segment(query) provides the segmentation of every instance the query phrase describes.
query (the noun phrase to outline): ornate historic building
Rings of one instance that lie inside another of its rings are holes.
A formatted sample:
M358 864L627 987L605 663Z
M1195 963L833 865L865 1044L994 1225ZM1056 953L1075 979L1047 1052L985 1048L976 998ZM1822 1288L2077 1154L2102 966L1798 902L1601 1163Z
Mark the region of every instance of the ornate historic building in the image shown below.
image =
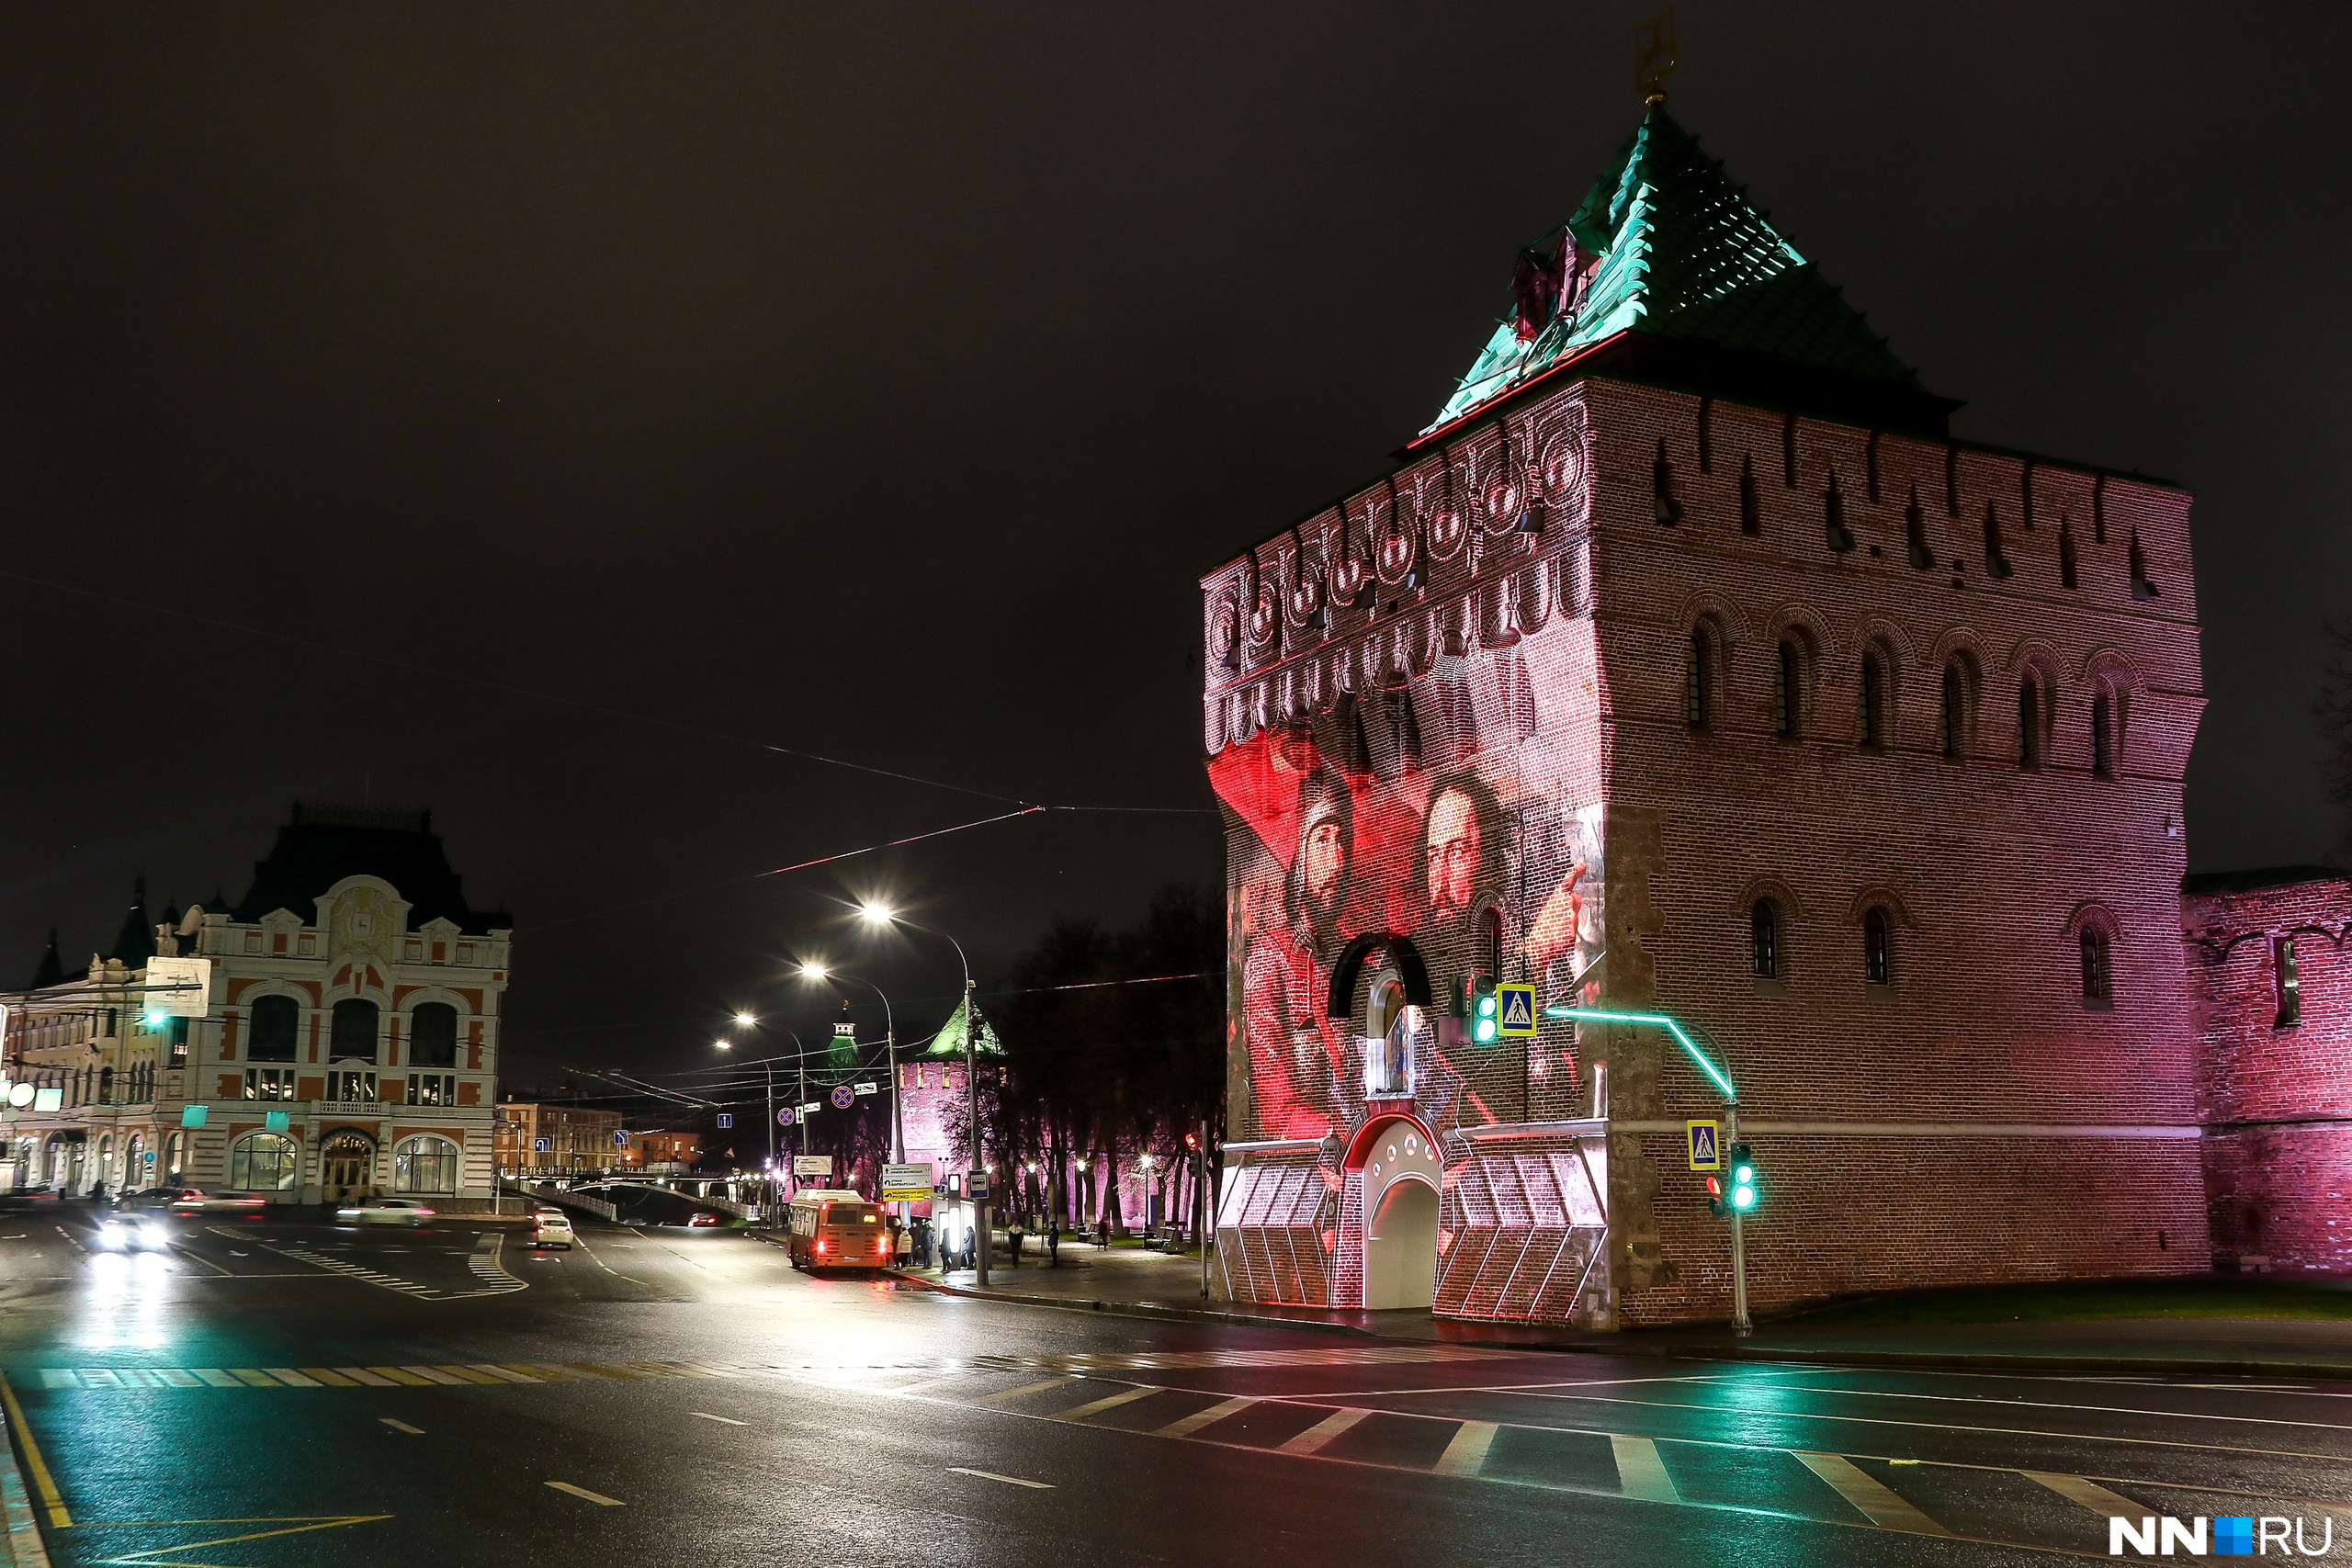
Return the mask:
M2211 1264L2189 986L2181 960L2182 779L2202 705L2186 491L2156 479L1951 439L1939 399L1657 105L1570 219L1520 255L1511 310L1456 393L1385 475L1206 576L1204 747L1229 833L1231 1082L1218 1247L1225 1289L1237 1298L1616 1325L1726 1314L1729 1249L1684 1151L1686 1122L1727 1118L1726 1095L1662 1027L1561 1013L1670 1014L1729 1077L1768 1198L1747 1232L1750 1286L1758 1310L1841 1292L1996 1280L2204 1270ZM1481 1036L1463 996L1485 976L1535 1032Z
M93 963L85 979L37 987L10 1019L8 1076L63 1092L15 1112L5 1133L17 1152L18 1183L73 1191L175 1182L293 1202L378 1192L490 1199L499 1011L507 979L509 918L469 907L426 813L299 806L234 908L197 909L154 927L151 942ZM165 966L200 959L200 1017L166 1017Z

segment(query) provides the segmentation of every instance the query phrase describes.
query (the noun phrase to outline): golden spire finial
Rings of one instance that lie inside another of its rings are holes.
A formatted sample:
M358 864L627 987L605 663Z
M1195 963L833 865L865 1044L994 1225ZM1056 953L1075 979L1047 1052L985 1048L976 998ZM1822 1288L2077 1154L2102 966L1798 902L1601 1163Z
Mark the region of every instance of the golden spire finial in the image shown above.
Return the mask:
M1665 83L1678 63L1677 43L1672 8L1668 6L1637 27L1636 85L1647 105L1660 105L1666 100Z

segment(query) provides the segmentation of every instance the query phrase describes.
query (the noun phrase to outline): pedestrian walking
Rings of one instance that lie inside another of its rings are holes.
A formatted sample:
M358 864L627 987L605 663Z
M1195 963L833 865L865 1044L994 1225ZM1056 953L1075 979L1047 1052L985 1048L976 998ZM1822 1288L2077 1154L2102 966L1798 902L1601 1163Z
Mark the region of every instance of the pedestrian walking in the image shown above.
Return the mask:
M913 1243L910 1228L903 1224L895 1226L894 1242L894 1260L897 1267L902 1269L908 1266L911 1258Z
M1057 1214L1049 1219L1046 1237L1049 1267L1058 1268L1058 1247L1061 1236L1061 1229Z

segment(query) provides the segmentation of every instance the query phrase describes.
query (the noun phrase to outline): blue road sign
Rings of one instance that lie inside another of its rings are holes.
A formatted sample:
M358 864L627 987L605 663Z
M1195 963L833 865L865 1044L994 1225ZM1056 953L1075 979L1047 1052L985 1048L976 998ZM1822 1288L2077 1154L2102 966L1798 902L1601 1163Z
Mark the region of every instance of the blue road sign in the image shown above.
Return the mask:
M549 1153L551 1149L551 1139L544 1136L534 1139L534 1152L540 1154Z
M732 1117L730 1113L719 1113L716 1119L716 1126L720 1130L732 1129Z
M615 1146L626 1148L629 1140L629 1133L625 1130L616 1130L612 1136Z
M831 1091L830 1100L834 1108L841 1110L848 1110L854 1104L855 1094L851 1086L844 1084L837 1086Z
M1535 988L1532 985L1503 984L1497 987L1499 1020L1498 1033L1504 1037L1534 1037L1538 1032Z

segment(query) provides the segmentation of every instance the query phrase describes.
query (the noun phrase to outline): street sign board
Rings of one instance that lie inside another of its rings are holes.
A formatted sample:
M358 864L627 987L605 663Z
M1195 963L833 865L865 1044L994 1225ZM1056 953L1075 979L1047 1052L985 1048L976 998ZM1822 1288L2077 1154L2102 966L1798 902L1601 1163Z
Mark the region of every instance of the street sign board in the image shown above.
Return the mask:
M1686 1122L1686 1140L1690 1168L1694 1171L1720 1171L1723 1168L1719 1122L1709 1120Z
M808 1102L803 1104L798 1108L803 1116L813 1114L821 1109L821 1102Z
M10 1085L7 1093L7 1102L12 1107L20 1109L32 1105L38 1093L36 1086L30 1083L19 1081Z
M882 1201L926 1201L932 1195L933 1168L931 1161L906 1164L886 1163L881 1169Z
M290 1113L284 1111L266 1111L265 1116L265 1130L273 1133L283 1133L289 1130L290 1122Z
M716 1118L716 1125L718 1129L724 1130L731 1129L733 1121L731 1113L718 1113Z
M966 1198L976 1203L985 1203L990 1201L989 1175L986 1172L975 1171L967 1174L966 1178Z
M201 1129L207 1125L209 1107L201 1104L183 1106L181 1125L185 1128ZM34 1107L35 1111L61 1109L62 1105L62 1090L45 1090L40 1091L43 1097L52 1094L60 1096L58 1101L44 1105L38 1099Z
M539 1154L546 1154L551 1152L551 1138L544 1136L534 1139L534 1152Z
M878 1083L872 1081L859 1081L853 1086L856 1096L873 1095L878 1092Z
M613 1143L616 1147L627 1147L628 1143L630 1134L627 1130L616 1130L613 1135Z
M831 1091L829 1098L834 1108L841 1110L848 1110L854 1105L855 1095L852 1088L847 1084L836 1086Z
M145 968L145 1011L165 1017L202 1018L209 1014L210 962L208 958L155 956L149 959Z
M1538 1033L1535 986L1530 984L1502 984L1496 987L1499 1035L1506 1038L1531 1038Z
M797 1155L793 1157L793 1174L797 1177L801 1176L831 1177L834 1164L833 1156Z

